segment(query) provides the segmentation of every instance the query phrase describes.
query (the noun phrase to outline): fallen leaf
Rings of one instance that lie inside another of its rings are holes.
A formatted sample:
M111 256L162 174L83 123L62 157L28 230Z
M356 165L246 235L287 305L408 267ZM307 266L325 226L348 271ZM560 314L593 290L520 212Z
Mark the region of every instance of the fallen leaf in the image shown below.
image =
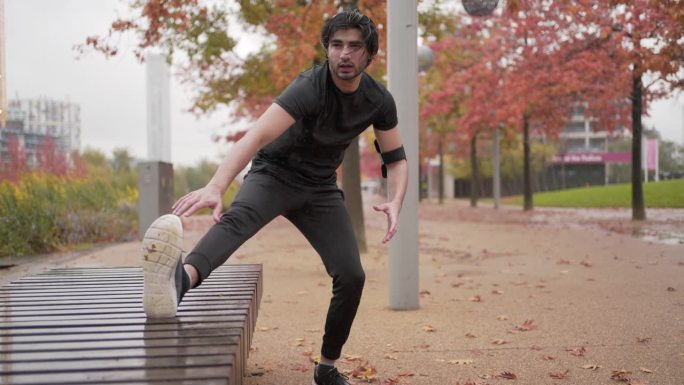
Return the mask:
M544 355L543 358L543 360L548 361L554 360L556 358L550 355Z
M673 292L677 290L673 287L668 287L667 290L669 292Z
M497 377L507 379L515 380L517 377L514 373L506 371L504 371L497 375Z
M306 351L301 354L309 359L308 360L312 363L317 363L320 361L320 357L314 353L310 350Z
M498 295L504 294L504 292L500 290L494 290L490 293Z
M376 373L377 375L377 370L367 362L363 363L351 371L351 375L352 377L361 379L369 382L375 379Z
M499 315L498 317L497 315L497 320L507 320L509 319L507 315Z
M458 288L464 284L460 282L456 282L458 283L451 283L451 286L454 288Z
M309 293L309 291L307 290L303 290L298 292L297 291L297 295L303 296L304 295L308 295Z
M595 371L602 367L602 366L594 364L587 364L589 365L584 365L580 368L592 370Z
M533 320L525 320L522 325L517 325L516 324L515 329L519 331L530 331L536 329L537 329L537 325L535 325Z
M474 296L469 298L469 301L476 302L482 302L482 300L480 296L481 295L476 295Z
M559 265L569 265L570 263L570 261L566 259L562 259L562 257L558 262Z
M593 264L587 261L582 261L581 264L582 265L586 267L592 267L593 265Z
M360 355L346 354L344 356L344 360L348 362L360 361L364 358Z
M426 297L431 295L430 291L426 290L422 290L424 291L420 291L419 295L424 298L425 297Z
M385 380L379 385L395 385L400 383L399 379L397 378L389 378Z
M307 372L311 370L311 366L307 364L299 363L295 364L293 364L290 369L294 371L302 372L303 373Z
M468 332L464 334L466 336L464 337L472 338L476 338L478 337L474 334L470 332Z
M500 339L495 339L490 342L493 344L498 345L502 345L508 343L506 340Z
M429 325L425 325L422 327L423 331L433 333L431 332L436 332L436 330L433 326Z
M640 371L646 373L653 373L653 371L649 369L644 367L640 367Z
M397 357L395 356L393 356L389 354L385 354L383 358L393 360L397 360Z
M571 353L571 354L575 356L580 357L584 356L587 350L586 349L584 346L582 346L577 348L571 349L567 349L565 350Z
M314 328L308 328L310 329L305 329L306 332L317 333L315 332L320 332L320 329Z
M568 377L569 369L562 372L553 373L549 373L550 378L559 379L564 379Z
M611 374L610 378L617 381L624 382L630 382L631 380L632 379L628 376L632 373L631 372L624 370L619 370L615 371L612 371Z
M474 363L472 359L457 359L455 360L451 360L447 361L448 364L461 365L466 365Z
M637 337L637 342L642 343L646 343L650 342L652 338L648 337Z

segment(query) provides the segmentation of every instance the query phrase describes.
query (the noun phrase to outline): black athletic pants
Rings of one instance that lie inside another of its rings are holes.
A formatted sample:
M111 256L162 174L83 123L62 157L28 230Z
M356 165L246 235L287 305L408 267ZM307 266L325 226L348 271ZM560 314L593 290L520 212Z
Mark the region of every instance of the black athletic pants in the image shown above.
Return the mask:
M365 280L365 274L362 267L355 237L349 216L346 210L342 191L334 184L311 186L287 181L265 173L251 171L244 181L233 203L221 218L220 222L214 225L187 256L184 262L193 266L199 271L200 282L208 277L211 271L224 263L233 252L260 229L280 214L294 224L304 235L321 257L328 274L332 277L332 298L327 314L321 354L330 359L339 359L342 348L348 337L360 300Z

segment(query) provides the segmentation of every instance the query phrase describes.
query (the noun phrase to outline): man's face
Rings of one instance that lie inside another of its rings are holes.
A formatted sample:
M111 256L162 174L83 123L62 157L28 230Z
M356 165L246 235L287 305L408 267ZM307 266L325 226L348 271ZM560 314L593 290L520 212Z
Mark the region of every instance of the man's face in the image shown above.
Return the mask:
M368 53L362 38L362 32L358 29L352 28L350 29L344 29L336 31L329 42L328 51L328 57L331 73L339 80L349 81L355 79L368 66Z

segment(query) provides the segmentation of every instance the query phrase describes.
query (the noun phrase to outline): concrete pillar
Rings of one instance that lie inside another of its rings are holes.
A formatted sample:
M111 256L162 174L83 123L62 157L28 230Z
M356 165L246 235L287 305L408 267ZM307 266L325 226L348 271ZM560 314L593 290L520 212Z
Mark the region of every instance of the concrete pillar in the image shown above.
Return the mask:
M139 237L142 239L145 233L152 222L162 215L170 213L173 202L173 165L169 163L156 161L138 163L139 187L138 207L139 221Z
M412 1L388 1L388 69L389 89L396 101L399 121L399 127L408 161L409 175L408 187L399 221L399 228L389 246L389 308L395 310L419 309L418 236L418 202L419 184L418 155L418 80L417 35L418 20L416 3Z

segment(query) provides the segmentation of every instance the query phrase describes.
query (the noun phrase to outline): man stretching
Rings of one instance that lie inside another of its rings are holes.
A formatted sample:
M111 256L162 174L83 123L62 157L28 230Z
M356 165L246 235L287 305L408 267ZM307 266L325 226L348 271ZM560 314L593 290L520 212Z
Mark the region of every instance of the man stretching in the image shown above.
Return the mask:
M387 89L364 72L378 51L378 34L373 21L356 10L342 12L327 20L321 31L321 42L326 51L327 61L300 74L263 114L228 153L207 185L180 198L173 206L173 214L162 216L151 225L144 238L144 309L149 318L174 317L179 303L188 290L197 286L205 279L247 240L277 216L282 215L296 226L319 254L332 281L332 297L327 314L319 364L314 369L313 385L346 385L348 381L334 366L347 339L360 302L365 278L352 225L344 204L344 196L336 183L336 171L350 142L372 125L389 178L390 199L385 203L374 206L375 210L387 214L388 228L382 243L388 242L395 234L407 184L407 164L398 128L396 105ZM189 216L201 208L211 208L216 222L186 257L182 259L182 228L179 216ZM251 159L251 167L235 199L226 212L221 215L221 198L231 182Z

